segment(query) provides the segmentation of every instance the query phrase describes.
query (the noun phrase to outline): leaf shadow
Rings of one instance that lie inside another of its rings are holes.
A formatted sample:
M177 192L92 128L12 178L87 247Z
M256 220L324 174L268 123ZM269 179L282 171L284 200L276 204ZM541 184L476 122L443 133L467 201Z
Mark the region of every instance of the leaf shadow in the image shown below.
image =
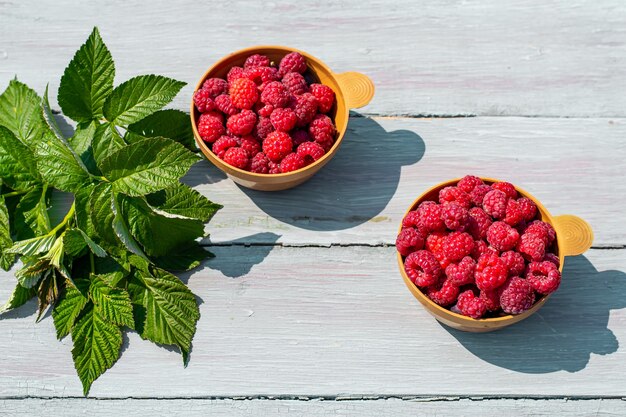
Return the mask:
M4 320L21 319L26 318L31 316L35 316L38 306L37 302L37 298L33 298L21 306L12 310L6 312L0 315L0 321ZM48 309L41 318L40 322L50 314L51 309Z

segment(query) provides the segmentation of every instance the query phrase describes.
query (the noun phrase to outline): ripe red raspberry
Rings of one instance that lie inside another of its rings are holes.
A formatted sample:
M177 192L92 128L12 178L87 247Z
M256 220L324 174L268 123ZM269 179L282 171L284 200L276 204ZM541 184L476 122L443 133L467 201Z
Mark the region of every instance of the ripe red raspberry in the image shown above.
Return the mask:
M255 109L258 115L264 117L268 117L268 119L274 110L274 106L270 105L265 105L261 102L257 102L255 106Z
M455 202L466 209L469 209L471 205L471 201L469 195L458 188L454 186L448 186L439 191L439 202L442 204L450 203L451 202Z
M263 152L258 152L251 160L250 171L254 173L265 174L269 173L269 160Z
M321 84L314 83L310 85L310 92L315 96L318 101L318 108L321 113L328 113L332 107L335 101L335 94L333 90L328 86Z
M425 244L427 250L429 250L435 257L439 261L441 268L445 270L451 262L446 256L443 247L443 242L448 233L445 232L433 232L427 236Z
M481 240L477 240L473 243L475 243L474 248L472 251L471 255L473 259L477 260L478 259L489 250L489 247L485 241ZM495 251L495 249L492 250Z
M426 295L433 301L437 304L443 306L447 306L455 302L459 293L459 287L455 285L448 279L442 281L442 283L440 288L436 285L429 286L426 290Z
M422 230L427 232L444 230L445 226L444 222L442 218L442 207L434 202L423 202L418 208L417 212L419 215L419 222L417 226Z
M286 106L289 102L290 95L285 86L281 83L277 81L273 81L266 84L261 95L261 101L267 105L271 105L275 108L281 108Z
M298 147L299 145L303 143L310 142L311 138L309 134L306 130L300 129L296 129L291 133L294 145L294 147Z
M520 238L517 246L517 250L527 259L534 261L539 261L543 259L545 255L546 251L546 244L544 238L535 234L523 233Z
M505 214L504 222L512 226L516 226L517 225L524 220L524 216L522 211L520 205L517 200L509 199L507 202Z
M224 121L224 114L217 110L212 110L214 111L208 111L202 114L209 115L215 117L220 120L220 121L223 125Z
M250 67L245 69L244 70L244 76L254 82L258 85L263 89L267 84L273 82L278 81L280 77L279 77L277 69L272 67Z
M279 163L286 155L292 152L292 141L288 133L275 131L269 134L263 141L262 147L264 152L271 161Z
M487 235L487 232L492 223L491 217L486 213L479 207L474 207L469 210L470 221L468 223L468 232L472 235L475 240L485 239Z
M253 134L256 138L262 141L271 133L275 130L269 118L263 117L259 117L258 121L254 129Z
M227 79L228 83L231 83L238 79L243 78L245 77L245 73L243 68L242 67L234 66L229 71L227 75Z
M194 103L199 112L203 113L207 111L213 110L215 108L215 104L210 96L209 91L201 89L194 93L193 98Z
M282 78L282 82L286 87L291 94L295 96L303 94L309 92L309 87L304 77L300 74L296 72L289 72Z
M513 277L503 290L500 299L501 308L505 313L512 314L519 314L531 308L535 300L535 296L532 286L525 280L518 277Z
M226 151L230 148L238 146L238 142L234 137L228 136L222 136L213 143L212 148L212 152L217 155L220 159L224 159L224 155Z
M280 165L281 164L270 161L268 164L270 174L276 174L281 173L280 166Z
M451 282L455 285L460 286L474 283L475 279L474 278L475 273L476 263L470 256L465 256L460 262L456 264L452 263L446 267L445 271L446 275Z
M493 290L480 291L480 298L484 300L486 305L487 311L496 311L501 308L500 304L500 300L501 294L503 290L507 284L506 283L501 286Z
M411 253L422 249L424 245L424 237L417 229L413 228L404 228L398 235L396 241L396 247L399 253L403 256L407 256Z
M227 115L233 115L238 113L240 111L232 103L230 96L226 95L227 94L223 94L215 98L215 104L218 110L219 110Z
M506 182L498 182L493 184L492 183L492 188L504 192L508 198L516 199L518 196L517 192L515 188L512 183Z
M297 148L297 153L304 158L307 165L319 159L325 155L325 151L318 143L314 142L307 142L300 144ZM294 143L295 146L295 140Z
M241 142L240 147L248 152L249 156L252 157L260 153L261 149L261 145L252 135L248 135L241 138Z
M482 206L483 200L485 196L488 192L492 190L492 188L488 185L484 184L476 186L470 193L469 192L470 196L471 202L478 206Z
M447 259L453 261L460 260L471 253L474 247L474 242L472 238L468 233L455 231L451 233L444 238L442 244L442 249Z
M536 216L537 212L537 207L535 203L531 200L527 198L521 198L517 200L521 213L522 211L522 216L523 220L529 222L533 220Z
M197 125L198 132L203 141L210 143L214 142L221 136L225 133L225 129L222 123L218 118L207 113L200 115Z
M331 119L327 115L318 114L310 124L309 127L309 133L313 139L317 142L323 143L329 141L334 141L335 136L336 132L335 127Z
M270 118L272 124L277 131L281 131L288 132L293 129L298 119L292 109L286 108L276 108L271 115Z
M494 189L488 192L485 196L482 203L482 207L484 211L495 219L503 219L506 214L506 209L507 197L505 193L499 190Z
M229 92L232 103L234 106L240 109L251 109L257 101L259 97L256 85L253 81L247 78L240 78L230 83Z
M282 173L294 171L302 168L306 165L304 160L301 156L296 153L290 153L284 157L280 163L280 169Z
M257 120L257 116L253 111L249 110L244 110L240 113L235 115L230 116L227 121L227 127L230 132L236 135L240 135L241 136L250 134L254 128L256 124Z
M419 250L408 255L405 260L404 266L407 274L411 281L420 287L427 287L436 283L442 271L438 261L432 253L425 250Z
M209 78L203 83L202 90L206 90L208 93L210 98L214 99L220 95L225 94L228 90L228 83L226 80L219 78Z
M541 294L547 295L555 291L559 287L561 280L561 275L555 264L549 261L544 261L542 262L531 262L528 266L528 271L526 277L527 280L534 290Z
M525 269L525 263L524 259L520 253L511 250L505 252L500 255L500 257L506 266L508 271L508 276L521 276Z
M547 247L551 245L556 238L556 233L553 227L549 224L540 220L536 220L531 223L528 226L524 231L524 234L530 234L538 236L542 238L545 242Z
M312 122L315 117L317 113L317 109L318 105L317 99L312 94L308 93L304 93L304 94L297 96L295 100L294 111L298 118L297 127L303 127Z
M230 165L242 169L247 169L249 162L249 156L247 152L243 149L239 147L231 147L225 152L223 160Z
M500 221L496 221L490 226L487 232L487 240L490 244L492 246L499 251L507 251L513 249L516 245L519 239L519 235L518 231L504 222Z
M487 311L487 305L486 301L482 298L475 296L472 290L467 290L462 293L458 296L457 305L458 310L464 315L476 319L478 319L484 316Z
M474 190L476 186L484 184L482 180L479 178L475 176L469 175L467 175L461 179L457 184L457 187L463 191L469 194L472 190Z
M490 253L486 253L479 258L477 263L475 275L476 284L481 291L492 290L504 284L508 276L508 271L506 266L497 254Z
M543 259L543 261L545 261L552 262L557 268L557 270L560 266L560 260L558 256L556 254L552 253L546 253Z
M335 143L333 139L329 138L324 139L326 140L321 140L315 141L328 153L333 147L334 143Z
M455 230L464 231L468 224L469 215L468 210L464 208L455 202L450 203L446 204L442 207L442 214L441 216L447 228L451 230Z
M280 62L279 66L279 70L281 77L290 72L304 73L306 71L307 67L305 58L298 52L292 52L283 57Z
M270 60L267 56L259 54L255 54L250 56L246 59L244 64L244 68L255 67L266 67L270 65Z

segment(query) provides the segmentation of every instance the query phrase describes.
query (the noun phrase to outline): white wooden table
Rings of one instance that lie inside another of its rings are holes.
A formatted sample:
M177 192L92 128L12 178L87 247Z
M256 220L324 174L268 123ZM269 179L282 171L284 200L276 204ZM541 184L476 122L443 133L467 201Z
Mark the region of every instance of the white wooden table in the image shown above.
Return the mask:
M95 383L85 400L71 361L71 340L57 342L51 318L34 324L34 303L0 318L0 415L180 415L253 416L290 414L295 416L500 415L626 415L626 162L626 3L620 0L546 2L537 0L416 2L409 0L386 1L244 2L154 1L142 5L124 1L94 2L11 0L0 3L0 88L15 75L41 93L48 81L54 98L62 70L96 24L116 59L117 81L152 71L189 82L172 106L186 110L194 84L208 66L228 52L255 44L284 44L303 49L324 60L335 71L357 70L370 75L377 87L375 99L352 117L340 154L310 182L284 193L259 193L240 188L205 161L195 166L185 181L225 207L210 224L211 240L206 242L217 257L184 279L203 302L189 367L183 369L179 355L129 335L119 362ZM407 291L397 271L393 241L404 210L416 196L432 184L468 173L504 178L529 190L555 214L574 213L588 220L597 234L594 246L586 255L566 259L563 285L539 313L512 328L489 334L466 334L438 325ZM11 273L0 274L0 299L6 300L15 282Z

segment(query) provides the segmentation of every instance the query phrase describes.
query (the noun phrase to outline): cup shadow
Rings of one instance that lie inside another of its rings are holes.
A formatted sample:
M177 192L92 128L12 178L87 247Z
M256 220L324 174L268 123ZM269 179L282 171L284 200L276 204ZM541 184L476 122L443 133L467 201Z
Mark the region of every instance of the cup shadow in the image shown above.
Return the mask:
M425 144L421 137L412 131L406 130L387 131L373 119L352 114L341 148L334 158L312 178L306 182L292 189L272 193L253 190L239 186L262 211L281 221L304 229L320 231L344 230L374 219L387 205L398 187L401 167L419 162L425 152Z
M569 257L565 262L561 287L539 311L529 318L510 327L491 333L476 334L463 332L441 325L466 348L476 356L492 364L518 372L535 374L559 371L577 372L584 369L589 361L591 354L606 355L618 351L619 343L612 331L608 328L609 312L613 309L620 309L626 307L626 274L620 271L612 270L599 272L585 256Z

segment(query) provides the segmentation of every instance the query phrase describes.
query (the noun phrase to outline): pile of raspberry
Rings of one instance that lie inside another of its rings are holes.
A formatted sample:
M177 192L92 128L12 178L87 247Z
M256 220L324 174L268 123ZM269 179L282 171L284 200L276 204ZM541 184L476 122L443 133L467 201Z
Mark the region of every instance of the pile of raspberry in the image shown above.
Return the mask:
M403 257L406 274L416 286L434 302L453 311L475 319L521 313L531 308L536 300L555 291L560 285L559 259L555 252L556 233L551 225L540 220L537 206L530 199L519 196L514 186L509 182L484 183L480 178L467 175L454 186L449 186L440 190L437 201L424 201L403 219L401 231L396 240L397 249Z
M332 148L336 137L336 130L333 120L328 115L335 102L335 92L326 85L308 82L307 65L305 58L296 51L284 56L277 67L265 56L258 54L249 56L242 67L234 66L228 72L227 79L215 78L207 79L200 90L195 92L193 98L195 106L201 114L197 121L197 129L203 141L210 145L212 152L231 166L259 174L274 174L294 171L304 167L319 159Z

